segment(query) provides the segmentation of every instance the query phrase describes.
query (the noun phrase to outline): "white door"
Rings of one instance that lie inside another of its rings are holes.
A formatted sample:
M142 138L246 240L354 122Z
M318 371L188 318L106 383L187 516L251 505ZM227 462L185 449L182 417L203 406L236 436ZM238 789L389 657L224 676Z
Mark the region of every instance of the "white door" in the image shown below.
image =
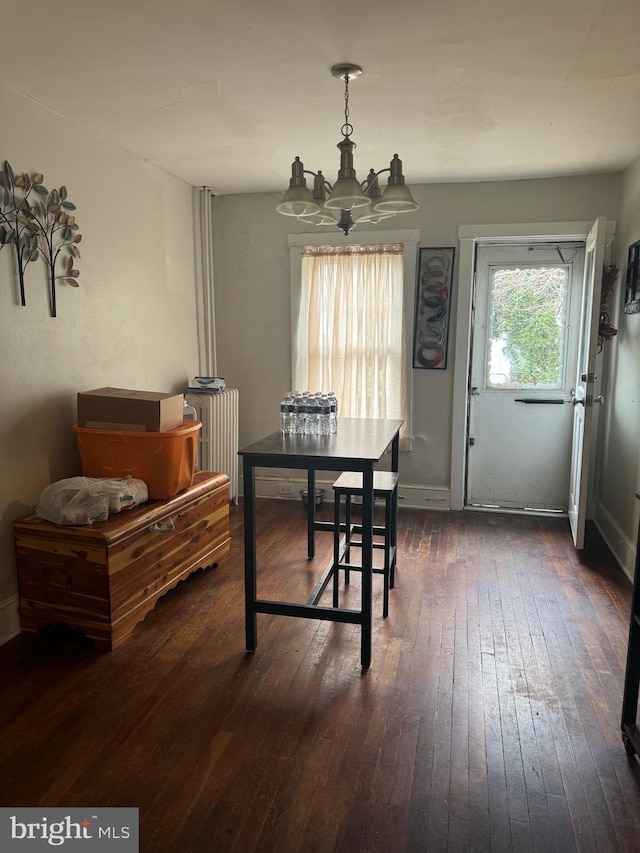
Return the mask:
M590 451L592 444L592 433L596 360L599 314L606 226L606 217L598 217L587 238L584 272L584 281L580 327L580 342L574 389L573 410L573 434L569 496L569 517L574 544L579 549L584 547L584 537L588 491Z
M571 390L576 370L584 250L582 244L569 243L479 247L476 262L476 285L469 407L469 437L466 506L529 510L567 512L572 436Z

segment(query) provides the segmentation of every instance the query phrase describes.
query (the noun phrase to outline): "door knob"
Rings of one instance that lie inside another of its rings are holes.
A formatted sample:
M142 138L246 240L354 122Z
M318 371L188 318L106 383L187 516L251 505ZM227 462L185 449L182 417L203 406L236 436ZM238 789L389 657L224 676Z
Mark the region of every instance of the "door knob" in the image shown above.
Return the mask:
M603 404L604 404L604 399L603 395L599 395L598 397L594 398L594 403Z
M572 405L574 406L581 405L585 406L585 402L583 398L578 398L574 397L572 400Z

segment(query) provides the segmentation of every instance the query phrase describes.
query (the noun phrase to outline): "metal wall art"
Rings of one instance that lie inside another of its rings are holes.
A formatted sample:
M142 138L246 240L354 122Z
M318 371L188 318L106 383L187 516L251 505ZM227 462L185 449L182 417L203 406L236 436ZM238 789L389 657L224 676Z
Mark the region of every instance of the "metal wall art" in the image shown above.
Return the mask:
M26 306L25 272L28 265L39 258L43 259L47 272L51 317L57 317L56 287L59 282L78 288L79 271L74 266L75 260L81 256L78 245L82 240L74 214L76 207L68 198L66 186L49 191L43 184L44 177L41 173L15 173L8 161L4 161L0 176L0 249L8 245L13 246L20 304Z
M447 350L450 316L451 291L453 276L455 249L451 248L421 248L419 255L418 275L417 279L413 363L413 368L447 369Z

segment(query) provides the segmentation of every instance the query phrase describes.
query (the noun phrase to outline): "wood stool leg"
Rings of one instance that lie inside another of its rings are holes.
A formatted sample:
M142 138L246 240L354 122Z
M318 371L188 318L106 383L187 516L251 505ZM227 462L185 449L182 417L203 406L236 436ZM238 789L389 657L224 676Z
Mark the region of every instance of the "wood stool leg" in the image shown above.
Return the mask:
M341 500L339 492L334 491L334 528L333 551L333 606L338 608L338 603L339 563L340 541L340 504Z
M390 567L390 588L393 589L395 585L395 570L397 559L397 536L398 514L398 492L397 485L390 496L391 504L391 514L390 518L391 530L391 535L390 542L393 549L393 556Z
M392 512L392 495L388 493L385 497L385 527L383 537L383 549L384 557L383 580L384 585L383 590L383 618L388 617L389 601L390 571L391 565L391 548L390 548L392 532L391 522Z
M347 492L345 495L345 525L346 531L344 560L347 565L345 568L345 585L348 585L350 581L350 571L348 567L350 560L351 530L351 495Z

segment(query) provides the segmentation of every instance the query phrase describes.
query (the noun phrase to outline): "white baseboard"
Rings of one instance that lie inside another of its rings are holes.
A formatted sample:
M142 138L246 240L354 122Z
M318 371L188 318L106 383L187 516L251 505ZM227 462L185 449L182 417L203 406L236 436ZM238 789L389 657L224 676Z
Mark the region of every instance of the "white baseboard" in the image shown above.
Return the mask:
M414 485L405 485L399 484L399 503L400 507L445 510L450 510L451 506L451 493L449 487L429 487Z
M450 510L450 489L443 487L425 487L413 485L401 485L399 487L399 507L405 507ZM262 498L276 498L282 500L294 500L301 501L300 492L308 487L306 476L289 477L285 475L280 477L255 477L256 496ZM333 499L332 486L336 476L324 480L321 473L315 480L316 488L325 490L324 500L330 503ZM242 478L240 478L240 494L244 494ZM289 494L282 492L283 487L290 490Z
M18 634L20 630L19 621L18 608L19 596L14 594L0 603L0 645L6 643Z
M629 579L633 582L635 569L636 549L636 544L629 539L603 505L597 502L595 508L594 521L597 528L619 564Z

